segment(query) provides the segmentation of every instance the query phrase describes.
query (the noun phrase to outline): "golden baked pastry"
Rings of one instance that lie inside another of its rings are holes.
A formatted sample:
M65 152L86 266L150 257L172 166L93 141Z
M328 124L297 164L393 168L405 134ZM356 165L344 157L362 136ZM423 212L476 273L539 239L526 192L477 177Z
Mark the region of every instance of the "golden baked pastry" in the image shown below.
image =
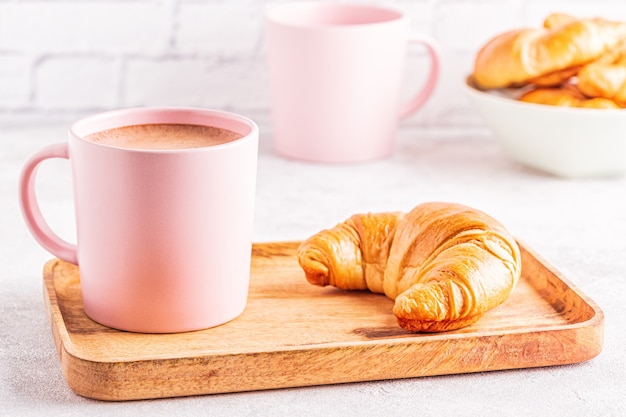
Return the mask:
M309 282L316 285L329 285L348 290L367 290L384 294L395 301L393 312L400 326L409 331L438 332L456 329L475 323L487 311L506 301L521 274L521 261L519 249L514 239L500 223L483 212L459 204L434 202L421 204L406 214L399 212L354 215L331 229L324 230L312 236L301 244L298 250L298 260Z
M623 105L626 104L626 57L624 57L614 62L609 63L603 62L594 62L583 67L577 75L577 81L578 87L582 93L589 97L596 98L610 99Z
M588 19L578 19L562 14L555 14L547 17L542 28L528 28L512 30L496 36L486 43L477 54L474 65L473 79L480 89L494 89L523 85L534 79L589 63L616 48L626 37L626 23L616 22L600 18Z
M531 79L524 83L522 86L529 84L535 87L558 87L571 80L571 78L577 76L582 66L574 66L537 77Z
M573 16L568 14L556 12L557 13L552 13L545 18L543 22L543 27L547 29L552 29L572 22L578 20Z
M573 85L565 85L565 86L550 88L537 88L529 91L523 94L518 98L520 101L539 104L567 107L592 108L599 109L617 109L621 108L614 100L605 98L589 98L584 95Z

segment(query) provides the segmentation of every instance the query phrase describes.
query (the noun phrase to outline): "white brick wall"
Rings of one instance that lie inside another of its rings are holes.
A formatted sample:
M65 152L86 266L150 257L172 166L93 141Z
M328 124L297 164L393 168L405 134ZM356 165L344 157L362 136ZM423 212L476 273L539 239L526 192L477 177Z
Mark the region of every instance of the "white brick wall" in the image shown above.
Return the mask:
M42 120L67 122L83 114L115 108L152 105L204 106L242 112L262 119L269 115L265 58L263 11L271 0L0 0L0 124L31 123ZM444 126L463 127L480 123L460 90L460 84L471 68L474 53L483 42L494 34L513 27L539 24L544 16L553 11L569 12L581 16L603 16L626 21L626 1L616 0L360 0L391 6L404 11L411 17L414 29L428 34L440 44L444 59L441 80L434 96L424 108L407 122L416 126ZM418 46L410 50L410 72L407 83L407 93L419 87L419 75L424 73L427 60Z

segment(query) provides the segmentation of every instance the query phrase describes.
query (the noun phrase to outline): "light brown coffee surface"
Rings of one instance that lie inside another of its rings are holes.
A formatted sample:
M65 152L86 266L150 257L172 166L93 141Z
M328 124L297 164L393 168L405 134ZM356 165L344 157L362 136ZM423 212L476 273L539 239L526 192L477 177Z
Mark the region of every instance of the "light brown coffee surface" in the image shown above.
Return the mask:
M158 150L195 148L219 145L239 139L244 136L226 129L210 126L187 124L145 124L143 125L133 125L101 131L87 135L85 139L97 143L116 147L140 149L154 149Z

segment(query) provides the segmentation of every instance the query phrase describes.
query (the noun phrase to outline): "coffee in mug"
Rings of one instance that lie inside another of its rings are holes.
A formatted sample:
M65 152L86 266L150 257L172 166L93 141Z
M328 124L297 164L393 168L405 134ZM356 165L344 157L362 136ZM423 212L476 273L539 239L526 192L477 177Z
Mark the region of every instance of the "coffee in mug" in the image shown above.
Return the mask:
M25 162L20 179L20 202L26 223L34 237L43 247L61 260L78 265L83 306L87 316L103 325L126 331L154 333L169 333L204 329L226 323L241 314L246 306L250 272L258 139L258 128L254 122L240 115L213 110L186 108L138 108L102 113L76 121L69 129L67 142L50 145L35 153ZM47 224L39 207L35 187L37 166L49 158L68 159L71 165L76 224L76 244L61 239Z

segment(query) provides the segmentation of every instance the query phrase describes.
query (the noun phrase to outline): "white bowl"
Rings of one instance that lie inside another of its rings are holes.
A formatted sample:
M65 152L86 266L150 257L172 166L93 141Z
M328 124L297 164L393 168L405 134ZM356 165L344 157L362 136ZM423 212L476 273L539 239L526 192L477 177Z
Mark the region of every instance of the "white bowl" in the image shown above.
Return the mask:
M481 91L471 86L471 81L466 81L464 88L472 103L501 144L504 150L511 158L528 166L557 176L575 178L585 177L614 176L626 173L626 110L573 108L527 103L514 100L520 92L515 90Z

